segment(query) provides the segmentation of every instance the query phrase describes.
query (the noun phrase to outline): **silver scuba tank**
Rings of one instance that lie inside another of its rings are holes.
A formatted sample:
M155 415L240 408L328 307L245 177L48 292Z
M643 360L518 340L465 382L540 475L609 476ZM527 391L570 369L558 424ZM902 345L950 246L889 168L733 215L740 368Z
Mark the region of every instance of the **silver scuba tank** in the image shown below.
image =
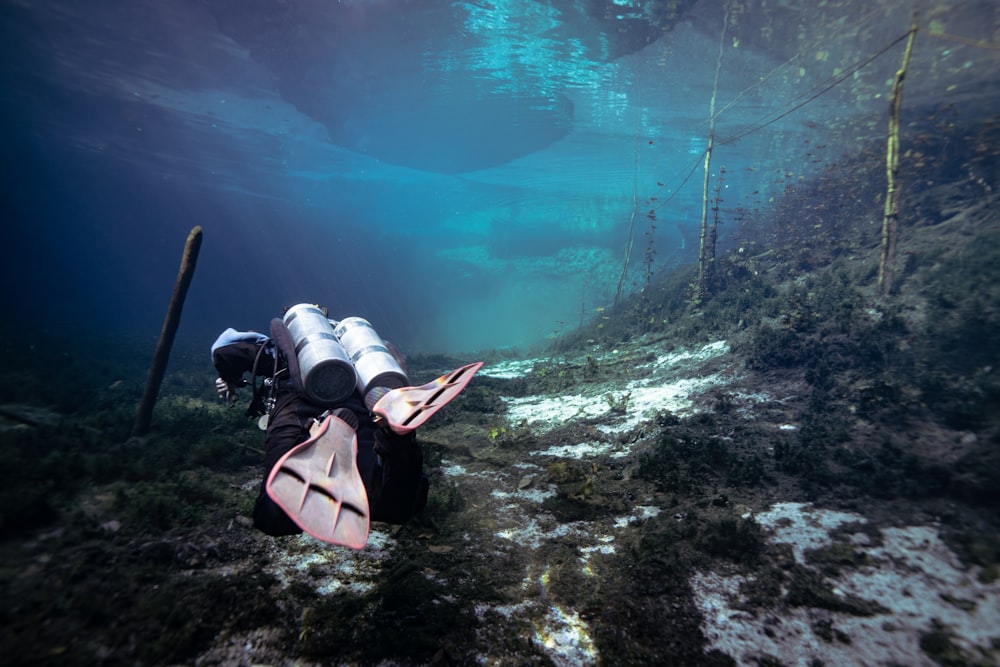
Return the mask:
M366 397L370 391L378 387L392 389L406 386L409 382L407 376L389 350L386 344L368 321L359 317L349 317L336 323L334 331L347 353L354 366L357 376L357 387L362 397Z
M323 407L331 407L349 397L358 383L357 374L345 349L335 334L330 322L317 305L307 304L297 304L285 313L283 320L293 340L303 385L301 390L309 400Z

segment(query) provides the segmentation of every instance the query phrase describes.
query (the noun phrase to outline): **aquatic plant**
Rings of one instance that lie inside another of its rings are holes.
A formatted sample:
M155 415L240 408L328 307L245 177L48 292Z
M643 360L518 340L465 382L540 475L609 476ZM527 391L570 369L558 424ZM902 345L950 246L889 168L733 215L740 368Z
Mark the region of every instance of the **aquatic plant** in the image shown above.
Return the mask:
M721 33L719 40L719 47L709 108L709 125L707 145L704 154L704 177L699 247L697 298L700 302L706 300L709 295L712 265L714 258L716 239L717 213L716 224L710 230L708 217L709 203L709 186L712 154L715 147L716 104L727 30L730 18L730 3L726 2Z
M628 225L623 262L616 288L614 302L615 306L621 302L624 292L624 288L630 264L634 241L635 222L639 207L638 190L639 158L639 148L638 117L636 131L634 138L633 160L632 199L632 206Z
M622 392L616 396L612 393L608 393L604 395L604 400L608 405L611 413L620 415L628 413L628 407L631 396L631 392Z
M649 221L649 226L646 232L647 240L643 263L644 264L643 283L641 294L646 295L651 285L652 278L654 274L653 268L655 253L655 235L656 229L655 216Z

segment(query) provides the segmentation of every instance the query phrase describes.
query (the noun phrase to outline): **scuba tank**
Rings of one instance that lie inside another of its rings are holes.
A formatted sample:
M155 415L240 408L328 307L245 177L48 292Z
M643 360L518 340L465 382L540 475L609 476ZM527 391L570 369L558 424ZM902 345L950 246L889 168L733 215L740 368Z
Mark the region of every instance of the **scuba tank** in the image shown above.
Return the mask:
M476 362L452 371L420 387L410 387L408 377L390 347L364 318L350 317L339 322L328 320L324 311L314 304L299 304L289 309L283 319L274 318L271 323L271 336L276 347L286 359L288 377L298 393L319 406L330 408L346 400L356 389L375 418L375 423L384 423L387 428L400 435L412 432L462 391L484 362ZM258 425L264 430L274 402L273 394L268 400L268 408ZM270 389L277 387L279 369L276 363Z
M289 309L284 315L283 322L292 339L300 377L300 391L312 402L323 407L331 407L349 397L360 381L347 352L335 334L330 322L318 306L310 304L299 304Z
M384 341L367 320L359 317L348 317L336 324L334 331L353 365L357 376L357 389L368 405L379 398L388 390L407 386L409 381L406 375ZM371 396L368 393L380 388L382 389Z

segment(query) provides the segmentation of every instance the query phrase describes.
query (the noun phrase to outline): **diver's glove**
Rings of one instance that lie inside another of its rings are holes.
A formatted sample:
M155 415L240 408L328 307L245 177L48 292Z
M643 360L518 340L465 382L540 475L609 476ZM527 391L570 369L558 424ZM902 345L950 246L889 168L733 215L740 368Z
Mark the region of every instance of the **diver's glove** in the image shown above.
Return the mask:
M236 388L232 386L220 377L216 379L215 386L220 398L228 403L234 403L237 399L237 392Z

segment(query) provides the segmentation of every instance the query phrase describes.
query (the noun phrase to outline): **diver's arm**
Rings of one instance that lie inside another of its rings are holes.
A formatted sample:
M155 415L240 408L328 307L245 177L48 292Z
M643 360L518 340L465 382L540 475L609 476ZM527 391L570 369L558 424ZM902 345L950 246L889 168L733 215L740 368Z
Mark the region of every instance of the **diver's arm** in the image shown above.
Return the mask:
M213 352L212 357L213 363L221 379L233 389L245 385L244 374L253 371L254 362L263 343L238 342L216 348ZM273 370L273 364L268 363L267 375ZM257 368L257 374L262 376L262 368ZM269 355L260 355L265 356L270 359Z
M270 340L267 336L256 332L242 332L229 328L218 337L211 347L212 360L221 380L233 391L237 388L246 384L243 375L249 371L259 375L272 375L274 368L272 355L263 350Z

